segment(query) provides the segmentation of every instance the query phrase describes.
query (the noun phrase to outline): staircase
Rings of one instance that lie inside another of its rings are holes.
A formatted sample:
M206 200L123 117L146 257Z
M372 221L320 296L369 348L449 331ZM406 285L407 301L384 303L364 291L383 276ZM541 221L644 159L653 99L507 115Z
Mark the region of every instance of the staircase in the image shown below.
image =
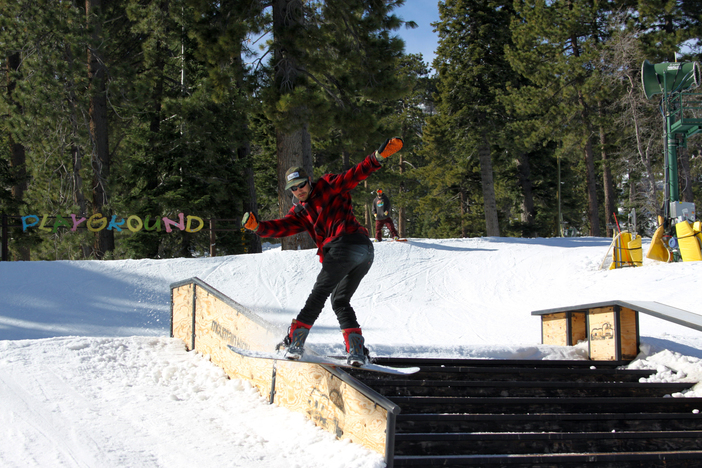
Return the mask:
M669 395L688 389L693 384L663 383L640 383L639 378L651 376L655 371L618 369L623 363L585 361L464 360L376 358L375 363L396 366L420 366L420 372L409 376L399 376L354 370L350 372L355 378L397 404L402 410L396 417L393 458L387 466L405 467L465 466L528 468L613 467L701 467L702 460L702 398L674 398Z

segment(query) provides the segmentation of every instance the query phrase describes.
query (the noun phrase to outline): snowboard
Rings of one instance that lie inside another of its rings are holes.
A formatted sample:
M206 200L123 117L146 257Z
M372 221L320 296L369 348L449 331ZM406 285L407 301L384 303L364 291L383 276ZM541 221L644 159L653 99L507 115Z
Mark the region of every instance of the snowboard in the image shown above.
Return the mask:
M300 359L296 360L292 360L285 358L284 353L248 350L235 347L231 345L226 346L234 353L247 357L274 360L279 360L294 363L312 363L346 368L350 368L383 373L399 375L407 375L415 373L419 371L420 367L399 368L368 363L362 366L358 367L348 364L345 360L331 357L306 354Z

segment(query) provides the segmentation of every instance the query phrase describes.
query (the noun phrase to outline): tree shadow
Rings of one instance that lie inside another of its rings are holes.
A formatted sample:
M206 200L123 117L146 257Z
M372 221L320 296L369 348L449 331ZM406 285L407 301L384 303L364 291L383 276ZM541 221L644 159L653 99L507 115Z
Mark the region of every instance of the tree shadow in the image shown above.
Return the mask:
M61 336L127 336L140 335L163 336L169 334L170 324L170 291L166 284L163 288L151 278L141 280L137 273L129 273L129 281L99 272L99 263L92 264L62 261L52 262L33 262L15 262L2 269L3 285L0 294L0 340L40 339Z
M702 349L697 348L672 341L666 339L649 337L642 337L641 341L646 344L650 345L656 351L668 350L672 352L676 352L683 355L702 359Z

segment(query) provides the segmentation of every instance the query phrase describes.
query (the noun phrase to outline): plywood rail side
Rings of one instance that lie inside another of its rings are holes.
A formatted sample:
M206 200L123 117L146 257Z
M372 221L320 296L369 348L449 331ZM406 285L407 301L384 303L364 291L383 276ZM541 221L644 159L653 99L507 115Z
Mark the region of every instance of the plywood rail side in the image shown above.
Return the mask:
M272 351L285 332L197 278L192 278L171 284L171 336L183 340L188 350L194 350L209 357L212 362L222 368L230 377L248 380L269 401L305 415L318 426L334 434L337 438L359 443L385 456L386 466L392 468L393 460L396 415L401 411L397 405L340 369L323 365L259 359L242 356L229 350L227 345L253 350Z

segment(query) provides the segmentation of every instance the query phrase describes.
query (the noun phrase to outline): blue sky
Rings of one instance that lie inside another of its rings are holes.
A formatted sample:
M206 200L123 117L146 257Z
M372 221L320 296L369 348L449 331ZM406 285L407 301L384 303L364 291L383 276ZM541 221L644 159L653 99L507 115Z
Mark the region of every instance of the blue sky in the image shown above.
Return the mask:
M438 0L406 0L405 4L401 7L394 10L392 12L405 21L415 21L419 27L415 29L408 29L402 28L396 32L405 42L405 52L417 54L421 53L425 62L431 67L431 64L434 59L438 41L438 35L434 33L431 23L439 20L438 5Z
M427 63L430 69L435 56L435 51L438 44L438 35L434 33L431 23L439 20L438 5L438 0L406 0L405 4L401 7L393 10L392 13L396 15L405 21L414 21L419 26L414 29L407 29L403 27L395 32L398 35L405 41L405 53L422 54L424 62ZM250 44L253 48L253 53L260 54L259 46L264 44L266 36L262 38L254 37L253 40L257 41L258 45ZM256 58L251 58L251 64Z

